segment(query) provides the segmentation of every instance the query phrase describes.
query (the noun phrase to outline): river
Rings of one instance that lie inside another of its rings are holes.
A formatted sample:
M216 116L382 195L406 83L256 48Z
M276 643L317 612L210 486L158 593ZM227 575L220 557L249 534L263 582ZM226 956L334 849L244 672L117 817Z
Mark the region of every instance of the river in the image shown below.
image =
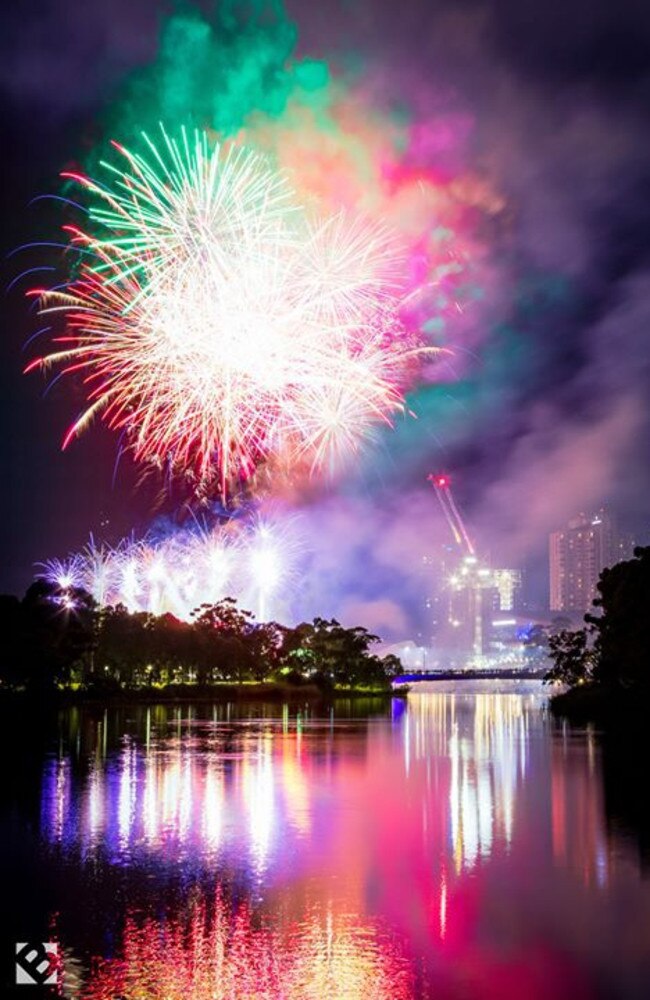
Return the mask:
M545 689L535 683L419 684L404 702L342 701L330 712L275 705L70 707L29 727L16 720L3 726L2 750L9 779L0 818L9 939L55 942L59 953L59 994L85 1000L583 1000L650 997L650 886L647 844L646 771L629 772L623 754L591 727L573 727L550 716ZM13 968L5 970L5 986L13 982Z

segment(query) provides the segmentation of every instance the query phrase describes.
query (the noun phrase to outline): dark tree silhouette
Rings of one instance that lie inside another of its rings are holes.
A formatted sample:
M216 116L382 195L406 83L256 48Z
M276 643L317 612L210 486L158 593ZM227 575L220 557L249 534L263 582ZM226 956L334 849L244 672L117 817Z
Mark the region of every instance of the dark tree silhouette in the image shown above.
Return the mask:
M44 689L79 684L98 693L186 684L209 685L220 681L261 682L280 679L290 683L312 683L327 687L388 687L391 679L401 672L401 664L395 657L379 658L368 650L379 639L362 628L344 628L335 620L320 619L290 629L275 622L259 623L230 597L195 609L192 622L180 621L170 614L156 616L147 612L131 612L123 605L99 608L89 594L73 588L61 588L39 580L30 587L22 601L10 596L0 596L0 617L4 641L0 672L0 681L5 689Z
M550 681L559 680L572 686L589 683L592 687L612 694L627 692L646 697L650 695L650 658L648 654L648 619L650 604L650 547L635 549L633 559L621 562L601 573L597 587L599 596L592 603L601 613L585 615L585 627L574 631L564 630L549 638L550 652L554 665L545 678Z
M593 631L596 654L594 669L594 682L610 688L634 689L645 694L650 693L650 657L648 653L648 626L650 607L650 547L637 547L634 552L634 559L618 563L601 574L598 586L599 595L593 604L602 611L600 615L586 615L586 622Z
M74 670L81 674L90 670L97 641L97 606L91 595L79 588L63 589L40 579L30 586L22 601L6 596L0 598L0 614L3 630L3 648L0 670L3 684L8 687L21 687L37 690L69 684Z

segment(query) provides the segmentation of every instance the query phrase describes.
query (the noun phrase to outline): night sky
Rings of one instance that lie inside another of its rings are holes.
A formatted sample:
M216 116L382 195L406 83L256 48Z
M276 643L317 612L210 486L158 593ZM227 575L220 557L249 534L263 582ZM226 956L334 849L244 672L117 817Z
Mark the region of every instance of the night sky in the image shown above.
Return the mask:
M365 70L384 82L389 101L415 94L434 116L451 108L470 123L464 155L475 173L487 177L505 204L493 231L485 235L495 277L483 315L469 398L448 384L449 412L430 441L395 477L383 473L372 492L374 505L399 511L399 497L417 494L428 469L446 467L455 474L462 503L485 546L530 567L541 567L547 531L582 508L611 502L639 540L647 540L650 314L650 10L644 1L569 0L561 5L517 0L502 2L345 2L288 4L288 15L298 26L298 53L326 59L342 74ZM128 77L155 58L160 27L169 7L153 0L26 2L5 6L0 17L0 119L4 169L1 189L3 258L22 242L44 238L55 209L29 200L57 189L58 173L108 137L104 124ZM92 530L113 543L128 532L142 533L153 516L158 490L153 482L137 488L138 472L122 460L114 480L116 440L98 425L62 454L60 440L78 403L73 384L58 383L45 400L40 376L23 377L24 343L36 325L19 290L2 298L2 553L0 589L19 592L29 583L34 562L81 547ZM4 261L5 288L21 269L14 256ZM399 516L408 520L414 507L408 502Z

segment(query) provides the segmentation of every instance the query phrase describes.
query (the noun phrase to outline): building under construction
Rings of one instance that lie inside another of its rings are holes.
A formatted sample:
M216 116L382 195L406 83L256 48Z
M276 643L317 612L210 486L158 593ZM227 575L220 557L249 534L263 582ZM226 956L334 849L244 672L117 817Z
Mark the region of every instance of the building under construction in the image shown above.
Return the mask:
M495 616L515 610L517 592L521 585L521 573L517 570L491 567L486 561L480 558L453 496L450 477L446 475L429 475L428 480L434 489L454 543L453 565L444 567L444 581L441 589L442 607L436 642L439 647L459 656L476 662L489 653L493 642Z

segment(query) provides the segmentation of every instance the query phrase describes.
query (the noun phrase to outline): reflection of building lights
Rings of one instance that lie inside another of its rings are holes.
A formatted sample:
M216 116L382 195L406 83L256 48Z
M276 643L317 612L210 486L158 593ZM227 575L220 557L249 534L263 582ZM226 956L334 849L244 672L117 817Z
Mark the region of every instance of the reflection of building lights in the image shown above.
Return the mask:
M178 825L179 837L181 841L186 841L191 825L193 809L193 796L194 774L193 761L191 756L188 752L184 758L181 771L180 792L180 797L178 805Z
M609 878L609 858L606 838L602 823L603 805L599 787L600 783L593 771L594 762L591 753L592 732L587 732L588 752L586 758L574 754L565 734L552 742L551 795L551 829L553 852L555 862L576 871L585 885L606 885Z
M431 753L439 760L447 759L449 764L448 807L448 832L451 852L457 873L473 868L480 858L489 857L498 838L507 844L512 840L515 794L526 770L526 745L527 717L520 694L478 694L472 696L473 712L465 714L462 710L466 704L462 695L440 693L409 699L408 718L415 720L412 733L405 732L405 762L414 749L416 759L428 758Z
M98 721L91 734L97 762L90 772L75 768L72 783L70 758L47 759L43 779L42 834L62 853L78 849L90 875L97 860L106 865L134 862L144 872L162 872L170 880L192 873L191 906L159 906L156 898L122 934L116 925L109 958L84 964L78 995L87 1000L152 995L148 983L156 982L160 997L223 1000L235 996L281 996L289 1000L349 1000L354 996L385 1000L423 995L420 981L406 989L409 964L390 948L419 921L436 961L442 941L455 959L464 943L468 897L512 856L513 871L548 863L593 887L607 884L611 860L599 788L599 741L588 733L586 748L552 728L539 709L540 695L484 693L489 687L481 682L477 696L416 688L391 724L345 724L302 717L302 753L295 710L278 708L275 717L240 725L216 707L211 721L161 708L142 711L139 733L101 756L106 724ZM547 832L537 804L549 800L552 824ZM391 927L387 945L375 913L386 915ZM85 760L89 727L83 727L78 758ZM380 898L366 890L379 871ZM210 899L201 896L201 881L209 885ZM535 785L535 799L523 788ZM532 823L539 829L531 846Z

